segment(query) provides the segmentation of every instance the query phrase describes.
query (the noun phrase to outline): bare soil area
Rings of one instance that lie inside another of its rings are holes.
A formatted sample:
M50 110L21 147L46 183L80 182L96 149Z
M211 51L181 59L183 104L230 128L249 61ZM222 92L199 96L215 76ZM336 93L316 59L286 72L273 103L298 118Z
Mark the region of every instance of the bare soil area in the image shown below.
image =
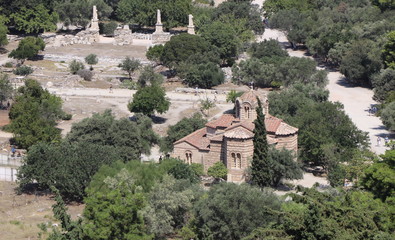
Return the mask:
M45 195L45 193L40 193L29 195L24 194L20 195L15 194L14 188L16 187L16 183L4 182L0 182L0 238L6 240L28 240L38 239L38 233L40 230L36 224L46 223L50 225L57 222L53 217L52 206L55 202L52 195ZM74 219L83 212L84 205L68 205L69 212Z

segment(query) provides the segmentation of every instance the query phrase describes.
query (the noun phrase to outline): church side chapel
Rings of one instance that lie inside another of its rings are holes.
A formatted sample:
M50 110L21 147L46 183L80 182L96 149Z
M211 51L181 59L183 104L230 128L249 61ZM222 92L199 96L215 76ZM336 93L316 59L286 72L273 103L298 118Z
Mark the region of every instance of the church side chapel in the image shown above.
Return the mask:
M173 143L174 147L172 156L180 159L188 163L198 163L203 165L205 171L217 162L221 161L227 166L228 172L227 180L230 182L245 182L246 170L249 166L253 155L254 120L256 119L256 109L258 105L257 97L261 100L265 117L265 123L268 143L278 149L285 148L297 152L297 143L298 129L287 124L283 120L270 115L268 112L269 104L266 97L261 96L253 89L236 99L235 106L235 114L225 114L215 120L208 122L204 128L200 129Z

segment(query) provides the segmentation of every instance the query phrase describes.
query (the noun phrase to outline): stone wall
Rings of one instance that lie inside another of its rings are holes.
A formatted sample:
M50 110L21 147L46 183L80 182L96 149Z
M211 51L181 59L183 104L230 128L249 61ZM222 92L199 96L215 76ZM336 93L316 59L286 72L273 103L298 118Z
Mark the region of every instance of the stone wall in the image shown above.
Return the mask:
M207 172L207 170L217 162L222 161L223 163L224 159L223 149L223 143L221 142L213 141L211 142L210 143L210 150L206 156L204 156L204 171Z
M130 29L116 29L114 32L114 40L115 40L113 44L116 45L130 45L133 43L133 39L132 32Z
M231 139L225 138L226 146L227 146L226 153L226 160L228 171L228 182L241 182L245 181L245 172L249 165L249 161L252 157L253 153L253 139L240 140L242 139ZM241 164L240 168L236 168L232 166L232 153L239 154L241 155Z
M209 151L200 151L195 147L185 142L183 142L174 146L174 151L173 149L172 157L181 159L182 160L185 162L186 162L186 156L185 154L188 150L191 154L192 152L192 163L204 164L204 157L207 153Z
M47 46L52 46L56 47L65 46L76 44L84 44L89 45L95 42L99 42L99 31L97 30L86 30L78 32L76 35L69 34L67 35L57 35L54 33L50 33L42 34L39 36L43 39Z
M162 32L164 33L156 33L152 34L152 43L155 44L163 44L169 41L171 37L170 33L166 32Z
M284 148L288 150L294 151L296 154L298 147L297 148L298 143L297 138L297 134L293 134L295 135L281 136L276 136L276 140L278 140L278 142L276 146L277 149L281 149Z

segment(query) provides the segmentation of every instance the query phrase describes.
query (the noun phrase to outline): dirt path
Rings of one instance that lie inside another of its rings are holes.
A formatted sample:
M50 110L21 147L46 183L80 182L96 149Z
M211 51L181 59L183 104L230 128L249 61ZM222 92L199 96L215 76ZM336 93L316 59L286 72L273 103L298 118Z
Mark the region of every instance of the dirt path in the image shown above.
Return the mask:
M377 103L372 98L374 92L370 89L352 86L345 81L344 75L337 71L330 71L328 74L329 83L327 87L330 92L329 99L331 101L337 101L343 104L345 111L359 129L368 133L370 140L370 147L372 151L378 154L383 154L387 148L384 146L383 139L380 146L377 145L377 137L381 137L382 139L386 136L393 140L395 135L385 129L380 119L375 116L369 116L368 111L369 107ZM280 31L273 29L266 29L264 35L259 39L276 39L285 46L288 46L288 42L285 35ZM307 57L305 51L294 51L289 48L287 50L290 56L301 57Z

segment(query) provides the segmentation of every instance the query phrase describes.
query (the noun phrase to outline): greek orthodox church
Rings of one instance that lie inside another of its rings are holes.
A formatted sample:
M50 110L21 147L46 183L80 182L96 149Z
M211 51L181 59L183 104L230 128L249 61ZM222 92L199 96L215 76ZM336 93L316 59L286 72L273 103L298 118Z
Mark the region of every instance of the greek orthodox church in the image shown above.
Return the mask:
M235 115L231 114L224 114L219 118L209 122L202 128L173 143L174 147L172 156L180 159L188 163L198 163L203 165L205 171L217 162L222 161L228 169L227 181L232 182L245 182L246 170L250 164L253 154L254 121L257 117L256 110L258 106L257 96L261 101L264 115L268 143L279 149L285 148L297 152L297 143L298 129L287 124L283 120L270 115L268 112L269 105L266 97L259 96L256 91L250 90L235 100Z

